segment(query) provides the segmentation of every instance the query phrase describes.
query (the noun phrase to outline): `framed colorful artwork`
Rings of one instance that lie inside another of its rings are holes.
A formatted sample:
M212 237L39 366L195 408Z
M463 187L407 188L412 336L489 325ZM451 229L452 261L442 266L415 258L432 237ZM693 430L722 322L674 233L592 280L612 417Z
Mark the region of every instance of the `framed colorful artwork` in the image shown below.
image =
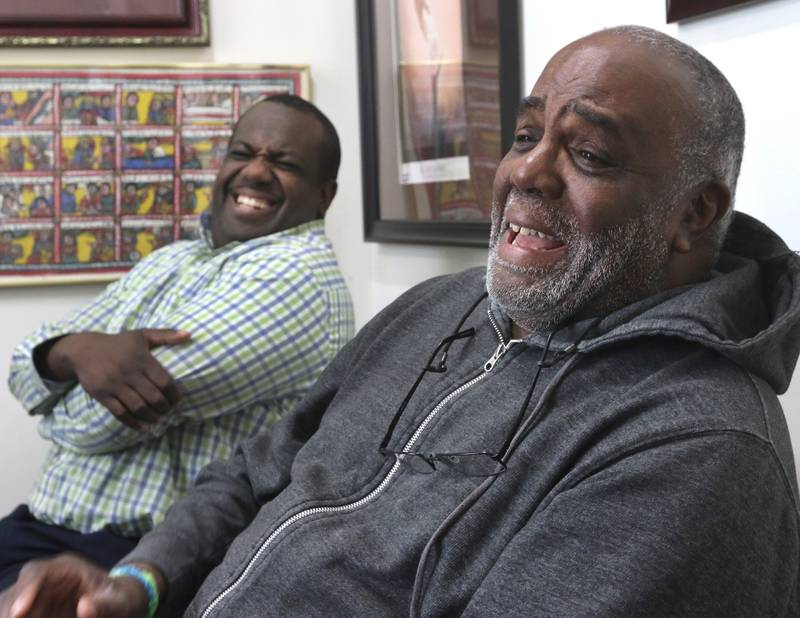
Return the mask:
M104 0L37 0L33 2L0 2L0 46L32 46L36 47L59 46L201 46L210 44L208 0L115 0L111 2Z
M666 0L666 17L667 23L671 23L739 5L748 2L752 2L752 0Z
M216 171L224 158L233 125L243 112L257 100L278 93L292 93L308 98L311 90L308 66L200 66L175 67L0 67L0 285L12 285L114 279L138 260L164 244L196 235L199 215L209 207Z
M379 241L484 246L488 243L493 176L500 160L511 144L520 99L519 26L517 0L356 0L358 27L365 239Z

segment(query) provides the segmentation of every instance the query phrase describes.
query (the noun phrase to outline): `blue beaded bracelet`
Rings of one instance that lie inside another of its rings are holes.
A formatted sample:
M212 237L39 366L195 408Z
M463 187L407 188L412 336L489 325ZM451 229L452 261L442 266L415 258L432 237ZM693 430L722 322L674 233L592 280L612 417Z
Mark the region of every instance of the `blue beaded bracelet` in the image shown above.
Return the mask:
M146 591L148 600L148 611L147 618L154 618L159 604L159 594L157 584L154 575L148 571L139 568L133 565L122 565L112 568L108 575L110 578L125 577L132 577L138 580L144 587Z

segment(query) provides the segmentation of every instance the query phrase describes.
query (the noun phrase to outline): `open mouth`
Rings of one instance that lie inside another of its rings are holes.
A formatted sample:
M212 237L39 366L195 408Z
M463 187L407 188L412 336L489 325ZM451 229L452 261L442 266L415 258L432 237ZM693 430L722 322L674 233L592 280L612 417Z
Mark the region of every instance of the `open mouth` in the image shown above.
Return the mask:
M560 249L565 247L565 243L559 238L532 227L528 227L509 222L506 237L506 242L521 249L529 251L550 251Z
M524 226L519 223L507 222L500 242L497 247L497 255L508 264L513 264L520 267L545 267L556 263L563 259L567 251L567 243L547 229L543 230L529 224Z
M266 210L271 206L267 199L241 194L233 194L232 197L237 205L258 210Z

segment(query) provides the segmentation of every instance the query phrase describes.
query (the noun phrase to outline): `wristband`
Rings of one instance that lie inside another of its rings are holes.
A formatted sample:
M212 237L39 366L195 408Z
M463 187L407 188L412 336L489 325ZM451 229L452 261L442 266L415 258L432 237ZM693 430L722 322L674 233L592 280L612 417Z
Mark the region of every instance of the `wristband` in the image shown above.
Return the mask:
M148 601L148 609L147 618L154 618L159 604L159 594L156 580L153 574L147 571L130 564L113 567L108 574L109 578L128 577L132 577L139 581L146 590Z

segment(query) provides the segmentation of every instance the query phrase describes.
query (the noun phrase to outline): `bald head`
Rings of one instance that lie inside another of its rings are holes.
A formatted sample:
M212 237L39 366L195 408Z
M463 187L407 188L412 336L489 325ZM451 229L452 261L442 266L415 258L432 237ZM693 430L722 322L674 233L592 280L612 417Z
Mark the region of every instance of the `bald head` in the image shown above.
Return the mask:
M677 164L675 181L678 187L686 188L706 182L716 181L725 185L730 193L730 205L724 216L716 223L712 231L712 239L717 245L721 242L731 218L736 188L744 149L745 123L743 108L735 91L727 79L714 64L692 47L662 32L640 26L627 25L607 29L590 35L587 39L602 37L616 37L641 46L660 62L669 61L677 66L691 86L688 92L691 97L690 113L679 119L684 129L674 136Z
M654 53L650 47L614 31L601 31L577 40L558 51L547 64L533 89L533 95L540 91L546 95L547 90L563 93L569 102L570 111L578 110L583 118L625 137L633 148L650 149L656 144L674 144L676 149L659 152L661 156L657 163L674 168L680 160L677 151L681 142L685 140L689 121L697 115L697 98L694 85L682 64L661 54ZM596 112L592 118L584 109L593 106ZM605 122L599 122L604 115Z

